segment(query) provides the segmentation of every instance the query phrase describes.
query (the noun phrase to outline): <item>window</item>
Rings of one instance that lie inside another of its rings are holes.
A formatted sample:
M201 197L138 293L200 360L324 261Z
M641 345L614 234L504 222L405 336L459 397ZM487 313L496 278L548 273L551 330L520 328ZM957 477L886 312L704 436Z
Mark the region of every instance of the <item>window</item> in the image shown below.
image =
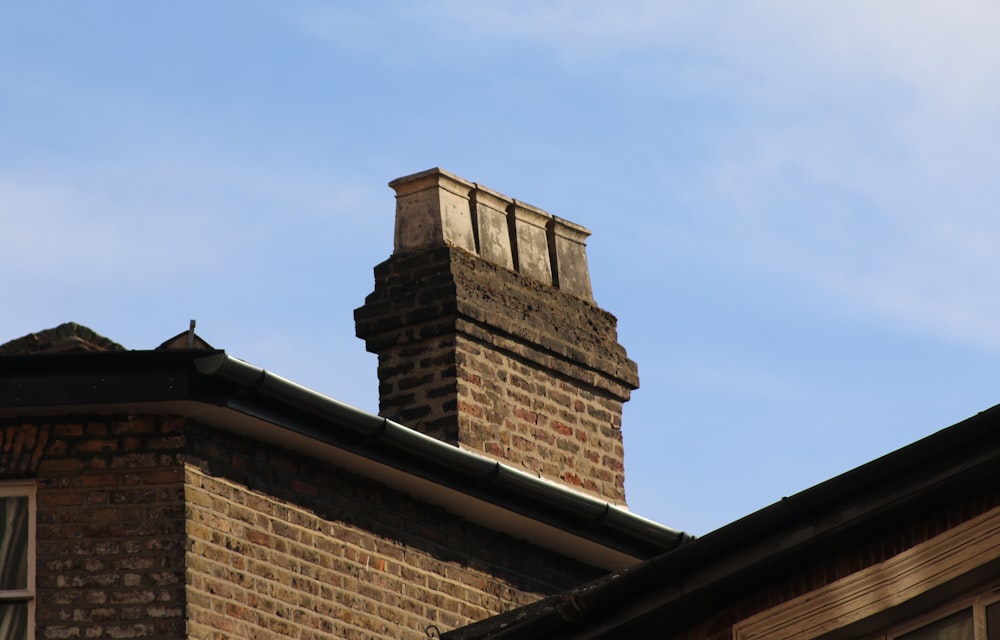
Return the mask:
M917 629L895 637L899 640L975 640L974 633L974 617L972 609L965 609L929 624L923 625Z
M956 605L960 607L956 612L955 606L931 614L918 621L909 623L904 627L895 628L877 638L889 640L1000 640L1000 597L995 590L960 602Z
M923 629L964 608L973 610L973 627L980 630L973 640L1000 640L1000 605L1000 592L982 595L979 599L956 600L974 584L983 584L997 576L996 566L1000 566L1000 506L899 553L891 558L749 617L733 625L734 640L817 640L821 638L852 638L902 640L951 640L962 635L933 635L935 628ZM950 601L957 604L948 610L938 609L937 617L914 619L920 612L910 611L907 604L924 595L934 608ZM892 627L888 636L884 629L903 620L914 622L905 628ZM987 619L991 625L990 635L986 635ZM961 629L961 622L951 621ZM882 629L879 635L870 635Z
M0 483L0 640L25 640L32 637L35 577L34 539L35 533L35 488L33 484L21 483Z

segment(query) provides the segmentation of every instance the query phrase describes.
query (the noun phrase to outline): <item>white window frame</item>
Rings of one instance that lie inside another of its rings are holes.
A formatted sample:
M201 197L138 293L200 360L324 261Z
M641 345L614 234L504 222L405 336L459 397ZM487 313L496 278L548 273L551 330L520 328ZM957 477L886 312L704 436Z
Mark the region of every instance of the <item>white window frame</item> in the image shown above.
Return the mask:
M36 566L36 541L37 491L35 481L2 481L0 485L0 498L15 497L28 497L27 584L25 590L0 590L0 603L13 602L23 602L27 604L27 638L35 638Z

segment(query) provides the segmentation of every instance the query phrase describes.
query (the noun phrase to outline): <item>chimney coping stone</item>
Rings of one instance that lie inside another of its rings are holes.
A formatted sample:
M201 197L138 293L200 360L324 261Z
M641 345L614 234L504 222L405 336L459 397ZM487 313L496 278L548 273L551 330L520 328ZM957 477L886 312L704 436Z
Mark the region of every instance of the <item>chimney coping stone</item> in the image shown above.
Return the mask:
M515 270L515 251L516 243L512 242L509 216L507 212L512 203L512 199L482 185L476 183L472 196L475 204L475 220L479 253L482 258L510 270Z
M435 168L390 181L389 186L396 191L396 212L394 250L398 252L408 252L443 245L454 246L473 253L477 253L472 221L469 211L470 194L475 187L472 183L439 168Z
M543 229L554 216L546 211L517 199L513 199L511 211L517 221L523 221Z
M410 253L443 246L462 249L489 262L522 274L545 285L553 286L579 298L593 302L593 296L586 253L586 239L592 234L588 228L436 167L392 180L388 185L396 191L394 253Z
M559 217L553 216L550 227L552 233L550 250L555 264L553 269L555 282L561 290L587 300L592 300L592 289L586 252L586 240L592 233L585 227Z
M584 245L586 240L592 233L588 228L555 215L552 216L554 230L556 234Z
M515 199L509 210L514 219L518 261L517 268L520 273L547 285L554 285L547 227L552 218L551 214Z
M404 195L425 189L438 184L447 187L449 182L464 186L467 191L472 189L475 184L459 176L438 167L434 167L420 172L397 178L389 182L388 186L394 190L398 195Z
M506 212L508 208L514 201L514 199L493 189L479 183L472 183L478 196L482 194L488 195L488 199L493 199L498 206L502 202L502 206L497 207L499 211Z

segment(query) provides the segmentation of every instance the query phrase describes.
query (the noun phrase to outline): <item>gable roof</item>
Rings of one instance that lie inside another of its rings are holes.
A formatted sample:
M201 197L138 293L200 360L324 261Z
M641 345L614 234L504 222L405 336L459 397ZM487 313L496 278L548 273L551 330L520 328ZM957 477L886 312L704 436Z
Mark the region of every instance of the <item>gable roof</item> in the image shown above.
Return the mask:
M166 350L191 350L214 351L213 347L194 332L192 327L190 330L182 332L168 339L159 345L155 350L159 351Z
M872 536L891 525L1000 486L1000 405L894 452L774 504L662 555L563 593L471 625L442 634L444 640L559 639L584 640L664 636L702 620L757 589L783 571L790 571L811 559Z

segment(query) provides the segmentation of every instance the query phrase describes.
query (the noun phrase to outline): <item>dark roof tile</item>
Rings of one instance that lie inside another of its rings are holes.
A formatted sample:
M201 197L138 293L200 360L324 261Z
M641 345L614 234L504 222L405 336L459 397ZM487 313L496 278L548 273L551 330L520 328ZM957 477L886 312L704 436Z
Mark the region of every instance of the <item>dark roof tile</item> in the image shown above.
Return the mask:
M47 353L91 352L100 351L125 351L124 347L82 325L72 322L68 322L53 328L44 330L24 336L0 345L0 356L28 355L32 354Z

